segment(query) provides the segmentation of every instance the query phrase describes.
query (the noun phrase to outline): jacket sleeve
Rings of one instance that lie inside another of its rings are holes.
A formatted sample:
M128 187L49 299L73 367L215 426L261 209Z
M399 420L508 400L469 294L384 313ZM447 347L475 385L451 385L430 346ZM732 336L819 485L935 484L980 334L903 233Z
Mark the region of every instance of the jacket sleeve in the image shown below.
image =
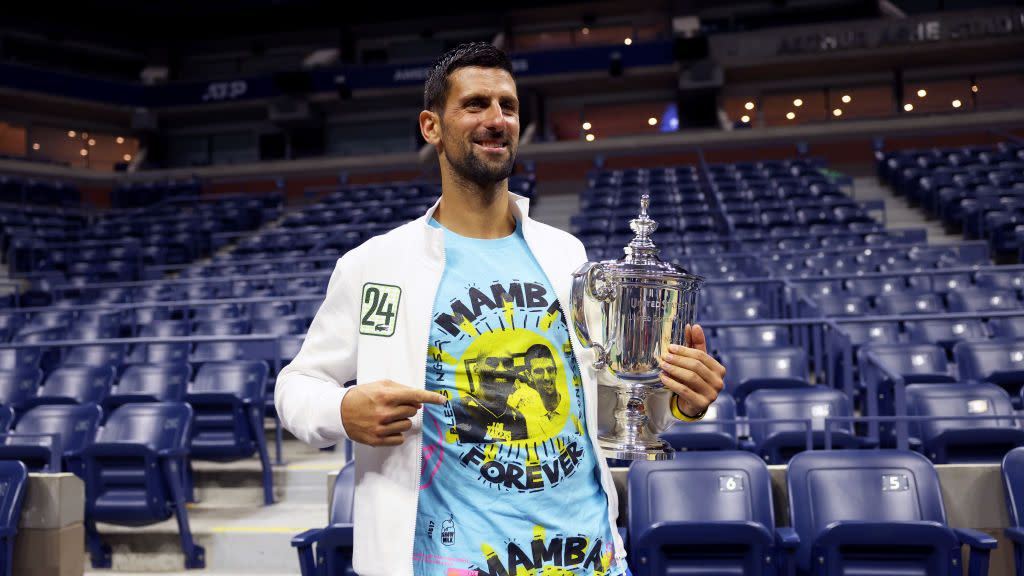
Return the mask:
M319 448L332 445L348 437L341 419L340 406L346 392L345 383L355 378L356 372L359 303L358 288L358 275L355 264L356 251L350 251L338 261L330 279L324 300L314 318L297 355L278 375L275 390L275 406L284 426L302 441Z

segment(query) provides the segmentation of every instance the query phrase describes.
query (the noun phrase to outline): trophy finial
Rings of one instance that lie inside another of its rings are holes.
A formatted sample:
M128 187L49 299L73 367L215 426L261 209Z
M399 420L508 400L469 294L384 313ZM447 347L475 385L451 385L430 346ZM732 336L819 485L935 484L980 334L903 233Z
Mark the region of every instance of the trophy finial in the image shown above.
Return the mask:
M657 228L657 222L649 217L648 210L651 196L645 191L640 198L641 209L638 217L630 221L630 227L636 235L632 241L624 249L627 262L647 263L657 260L657 254L658 250L651 239L651 235Z

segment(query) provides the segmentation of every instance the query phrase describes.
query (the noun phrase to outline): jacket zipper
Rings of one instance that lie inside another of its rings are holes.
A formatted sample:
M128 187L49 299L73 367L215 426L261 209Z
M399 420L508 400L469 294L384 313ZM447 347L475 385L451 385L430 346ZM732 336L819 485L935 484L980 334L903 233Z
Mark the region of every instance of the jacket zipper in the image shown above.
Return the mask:
M417 436L417 449L416 453L417 465L417 471L415 477L415 502L413 520L413 533L410 570L410 574L415 576L415 541L418 524L418 511L421 489L423 461L423 432L424 412L428 409L425 404L419 414L420 422L420 432ZM446 251L444 247L442 238L441 269L441 276L435 286L431 307L431 318L433 314L433 304L436 300L437 292L443 279L444 270L446 266ZM426 389L426 364L430 358L430 322L428 321L426 348L423 383Z

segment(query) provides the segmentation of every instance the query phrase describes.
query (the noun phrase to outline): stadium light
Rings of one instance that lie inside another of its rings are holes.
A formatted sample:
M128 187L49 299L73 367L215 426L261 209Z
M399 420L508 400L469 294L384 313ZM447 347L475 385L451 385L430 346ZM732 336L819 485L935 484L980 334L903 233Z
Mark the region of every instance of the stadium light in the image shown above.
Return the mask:
M833 110L833 115L837 117L841 116L843 112L840 108L837 108Z
M589 35L590 31L589 27L584 27L581 29L581 33L584 35Z
M595 138L594 134L586 134L586 138L585 136L586 141L591 142L595 140Z
M978 85L972 85L971 88L972 93L976 93L980 90L979 89Z
M84 148L80 150L80 155L84 157L88 155L88 150Z
M589 130L592 128L592 124L589 122L585 122L582 124L582 128L585 130Z
M848 94L844 94L841 98L842 102L845 103L850 103L852 99Z
M952 101L952 106L955 108L959 108L963 105L962 104L961 100L957 99L956 99Z
M746 102L744 106L746 110L753 110L755 106L754 102L749 101L747 102Z
M632 44L632 40L630 37L626 37L624 40L624 44L628 46Z
M741 118L741 122L745 123L749 123L750 121L750 116L746 115L743 115Z
M794 112L791 111L786 114L786 118L789 120L791 120L795 119L796 116Z
M655 126L658 122L657 118L653 117L649 117L647 123L648 121L648 125L653 126Z
M917 96L921 98L923 98L927 96L927 91L924 89L919 89L917 92Z
M73 130L67 132L67 134L69 138L73 138L76 136L76 132Z
M88 145L91 146L95 146L96 144L96 140L90 138L88 141Z
M130 155L132 154L125 154L123 157L124 161L128 162L131 161L132 156Z
M33 143L32 148L32 149L37 151L40 150L41 146L38 142L37 143Z
M904 110L907 112L909 112L913 110L914 108L913 104L909 103L906 103L904 106Z
M87 139L89 138L89 134L87 132L83 132L81 135L81 136L83 139Z
M124 138L120 136L119 135L116 139L116 143L119 144L123 144L124 142Z
M793 100L793 104L795 107L799 107L802 106L803 102L802 99L801 99L798 98Z

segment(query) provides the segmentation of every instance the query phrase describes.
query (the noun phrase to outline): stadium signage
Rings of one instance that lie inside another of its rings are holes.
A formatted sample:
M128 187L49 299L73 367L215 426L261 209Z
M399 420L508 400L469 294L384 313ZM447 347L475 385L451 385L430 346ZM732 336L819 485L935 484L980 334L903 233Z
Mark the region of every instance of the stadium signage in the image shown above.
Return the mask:
M793 57L862 52L866 55L873 51L976 40L987 40L1003 38L1024 38L1024 10L994 10L919 16L896 20L871 20L852 22L831 26L803 26L715 36L711 38L711 50L714 59L726 66L744 65Z

